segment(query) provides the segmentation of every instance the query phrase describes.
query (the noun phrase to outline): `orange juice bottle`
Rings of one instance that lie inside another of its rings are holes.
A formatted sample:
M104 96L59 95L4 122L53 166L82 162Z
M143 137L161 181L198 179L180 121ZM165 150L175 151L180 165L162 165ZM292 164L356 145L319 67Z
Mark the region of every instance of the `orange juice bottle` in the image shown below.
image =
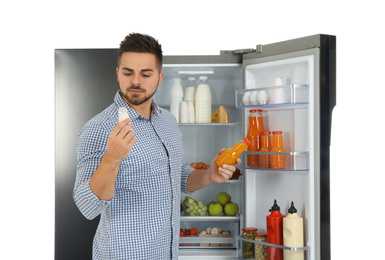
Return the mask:
M271 133L270 131L266 131L262 133L261 138L261 147L259 151L262 152L269 152L271 148ZM259 166L262 168L269 168L270 166L269 159L269 155L267 154L260 154L259 157Z
M283 152L285 151L283 147L283 140L282 131L273 131L273 142L271 152ZM285 155L273 154L271 155L269 155L270 163L270 168L275 169L284 169L285 167Z
M243 140L241 140L236 144L232 147L227 149L221 154L216 158L216 163L220 168L223 164L227 164L231 165L234 164L237 159L240 155L242 153L246 150L251 143L250 142L246 137L243 137Z
M252 144L248 147L248 151L259 151L260 147L261 139L260 139L262 132L264 132L263 118L262 114L262 110L261 110L253 109L255 110L250 110L249 119L249 127L248 131L247 138L251 143ZM259 167L259 158L257 154L248 154L247 157L247 165L250 167Z

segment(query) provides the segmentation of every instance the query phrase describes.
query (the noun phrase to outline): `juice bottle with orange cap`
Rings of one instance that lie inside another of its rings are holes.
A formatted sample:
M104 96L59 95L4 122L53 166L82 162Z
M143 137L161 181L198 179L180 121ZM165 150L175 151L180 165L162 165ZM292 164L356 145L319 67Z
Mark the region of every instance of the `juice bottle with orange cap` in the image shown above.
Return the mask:
M273 142L271 152L283 152L285 151L283 147L283 140L282 131L273 131ZM269 158L270 160L270 168L275 169L284 169L285 167L285 155L273 154L271 154Z
M241 140L236 144L232 147L227 149L221 154L216 158L216 163L220 168L223 164L227 164L231 165L234 164L237 159L240 155L242 153L246 150L251 143L250 142L246 137L242 137L244 138Z
M262 152L269 152L271 148L271 132L269 131L263 131L261 137L261 147L259 151ZM270 163L269 156L268 154L260 154L259 157L259 166L262 168L268 168L270 167Z
M261 142L261 134L265 131L264 128L263 121L262 110L258 109L252 109L254 110L249 110L250 114L249 115L249 127L247 137L251 143L248 148L248 151L259 151ZM248 154L247 157L247 165L250 167L259 167L259 158L257 154Z

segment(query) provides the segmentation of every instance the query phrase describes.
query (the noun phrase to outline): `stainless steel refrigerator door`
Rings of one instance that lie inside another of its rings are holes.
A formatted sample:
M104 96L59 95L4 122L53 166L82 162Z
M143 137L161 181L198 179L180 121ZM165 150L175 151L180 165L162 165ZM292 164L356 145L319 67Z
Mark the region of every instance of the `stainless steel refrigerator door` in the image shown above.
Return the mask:
M99 218L92 221L87 220L80 212L73 201L72 193L75 181L77 160L76 155L76 145L79 132L86 122L113 102L114 95L118 89L115 70L117 63L117 50L84 50L56 49L55 54L55 259L91 259L93 237L95 233Z

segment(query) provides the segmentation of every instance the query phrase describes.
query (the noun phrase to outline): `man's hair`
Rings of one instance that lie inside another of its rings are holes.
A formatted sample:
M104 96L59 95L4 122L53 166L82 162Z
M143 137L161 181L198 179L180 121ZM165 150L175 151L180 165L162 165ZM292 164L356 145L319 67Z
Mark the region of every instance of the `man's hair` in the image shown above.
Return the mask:
M149 53L155 55L157 65L159 72L161 71L163 58L161 45L159 43L156 39L150 36L137 33L131 33L126 36L124 40L122 41L118 50L118 66L120 65L120 61L123 53L128 52L145 53Z

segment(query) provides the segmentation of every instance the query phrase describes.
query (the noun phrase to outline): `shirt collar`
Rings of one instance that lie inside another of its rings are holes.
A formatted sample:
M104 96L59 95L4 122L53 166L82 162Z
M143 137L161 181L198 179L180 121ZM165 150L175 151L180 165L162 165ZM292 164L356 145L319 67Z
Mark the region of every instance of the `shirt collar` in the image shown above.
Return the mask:
M120 107L126 107L128 111L129 117L133 120L138 118L142 118L143 116L141 115L126 102L123 98L120 93L120 90L118 90L115 96L114 101L114 102L117 107L117 112ZM151 119L152 119L158 116L161 111L161 110L157 103L153 100L152 101L152 106L151 104L152 109L151 114Z

